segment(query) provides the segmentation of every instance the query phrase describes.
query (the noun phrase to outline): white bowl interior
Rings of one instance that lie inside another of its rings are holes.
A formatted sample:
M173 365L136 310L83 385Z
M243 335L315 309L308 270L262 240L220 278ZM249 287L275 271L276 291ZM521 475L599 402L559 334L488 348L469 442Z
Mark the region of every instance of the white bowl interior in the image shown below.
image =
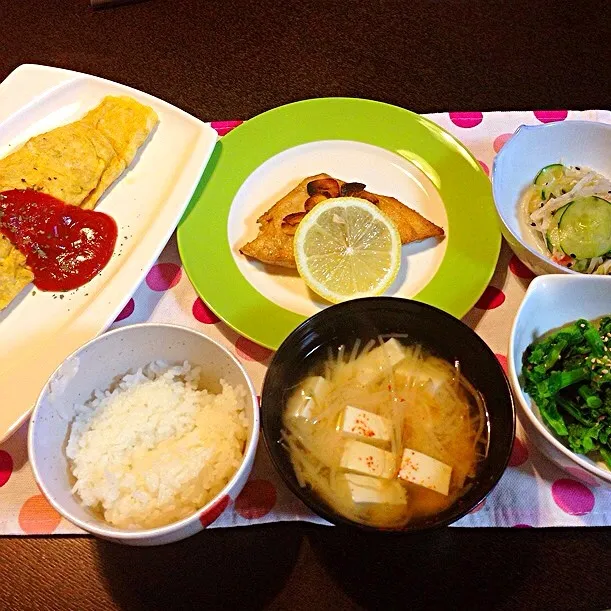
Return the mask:
M213 392L221 388L217 381L222 378L232 385L240 384L246 387L251 399L248 404L249 434L245 454L254 454L253 432L258 433L257 399L252 385L238 361L222 347L199 333L186 328L169 325L144 324L124 327L101 336L84 346L58 368L42 391L30 425L30 454L35 474L45 493L60 512L81 527L104 536L137 538L177 528L183 521L163 527L146 531L127 531L110 526L91 511L83 507L71 491L73 483L65 453L70 423L74 416L75 404L87 401L95 388L106 389L116 377L160 359L175 364L186 361L202 367L205 385ZM236 474L219 496L225 494L236 478Z
M523 353L532 342L548 332L581 318L592 320L611 314L611 294L608 278L600 277L547 275L536 278L531 284L515 320L510 344L509 367L511 381L514 391L524 411L537 430L545 439L573 461L611 483L611 472L602 464L597 463L586 456L574 454L549 431L543 422L536 406L522 389L520 378Z
M553 263L540 251L536 241L520 218L519 203L524 192L542 168L553 163L588 167L606 176L611 178L611 125L586 121L564 121L537 126L521 126L516 133L503 147L495 159L492 172L493 194L498 213L507 230L532 253L544 259L552 266L563 272L568 270Z

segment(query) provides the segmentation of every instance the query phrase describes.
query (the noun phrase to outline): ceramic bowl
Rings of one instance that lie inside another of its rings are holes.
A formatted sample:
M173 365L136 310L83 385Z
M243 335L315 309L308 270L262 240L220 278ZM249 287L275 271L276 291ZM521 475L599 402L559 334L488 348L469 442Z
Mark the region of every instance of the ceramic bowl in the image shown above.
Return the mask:
M519 309L512 328L508 353L508 368L510 382L518 404L519 417L528 437L546 456L569 474L589 484L594 476L599 483L611 485L611 473L603 463L597 463L585 456L575 454L558 439L544 424L536 406L522 389L521 378L522 356L528 345L549 331L581 318L592 320L611 313L611 295L608 278L578 275L547 276L533 280Z
M165 544L185 538L198 532L216 518L233 498L241 492L252 468L259 435L259 412L256 394L250 379L237 359L222 346L195 330L167 324L140 324L120 328L102 335L86 344L76 351L54 372L40 394L31 419L28 440L29 456L36 481L51 504L61 515L77 526L99 537L121 543L141 546ZM221 377L232 385L242 385L248 391L246 411L249 422L248 438L242 463L232 478L218 495L198 511L179 521L162 527L144 530L126 530L111 526L94 513L83 506L71 491L73 483L65 453L65 449L75 404L88 401L94 388L107 388L115 378L158 359L177 364L187 360L192 364L201 366L203 378L217 384Z
M496 484L508 463L514 438L515 416L513 401L507 379L494 354L478 335L458 319L434 307L415 301L389 297L375 297L349 301L323 310L305 321L286 338L273 358L265 378L262 394L262 426L264 438L274 464L286 483L301 500L320 516L333 523L368 530L382 530L358 524L338 514L309 489L299 486L288 454L280 443L283 411L287 400L296 383L327 357L329 347L334 351L342 344L352 346L358 337L364 343L381 335L393 334L408 335L412 341L422 343L435 353L451 362L459 360L462 373L482 394L488 409L489 427L489 449L473 485L466 494L450 507L437 515L407 526L397 532L420 531L452 523L467 513L483 500Z
M548 274L559 274L582 275L552 261L540 248L520 217L519 210L520 199L537 174L543 167L555 163L588 167L611 178L611 125L602 123L586 121L563 121L536 126L521 126L504 146L495 158L492 171L492 186L494 199L503 235L519 259L537 275Z

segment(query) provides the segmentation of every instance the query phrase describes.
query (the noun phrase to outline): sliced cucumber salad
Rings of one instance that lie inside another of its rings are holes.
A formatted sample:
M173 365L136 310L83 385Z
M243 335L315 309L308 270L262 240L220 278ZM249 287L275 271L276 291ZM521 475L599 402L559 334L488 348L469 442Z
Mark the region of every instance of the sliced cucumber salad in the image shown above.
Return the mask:
M562 184L565 176L565 167L561 164L551 164L541 169L534 180L534 184L541 188L541 200L548 200L551 196L555 197L559 197L564 191Z
M559 235L558 222L566 208L566 205L555 212L552 217L551 221L546 233L546 241L548 250L552 252L561 250L560 240Z
M556 263L586 273L611 274L611 181L590 169L554 163L543 167L536 175L530 188L524 197L523 208L530 226L539 237L550 256Z
M563 251L573 258L579 259L601 257L611 251L611 203L603 198L593 196L576 199L562 209L562 214L558 222L558 240Z

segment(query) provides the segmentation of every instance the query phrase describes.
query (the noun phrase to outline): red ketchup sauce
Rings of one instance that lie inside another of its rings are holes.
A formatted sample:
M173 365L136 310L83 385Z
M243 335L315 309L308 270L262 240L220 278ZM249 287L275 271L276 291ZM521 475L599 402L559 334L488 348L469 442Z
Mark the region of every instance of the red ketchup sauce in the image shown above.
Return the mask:
M34 273L34 283L39 289L47 291L68 291L84 285L103 269L112 256L118 233L116 222L106 214L68 205L53 197L37 191L29 190L11 190L0 193L0 230L19 251L25 255L27 264Z

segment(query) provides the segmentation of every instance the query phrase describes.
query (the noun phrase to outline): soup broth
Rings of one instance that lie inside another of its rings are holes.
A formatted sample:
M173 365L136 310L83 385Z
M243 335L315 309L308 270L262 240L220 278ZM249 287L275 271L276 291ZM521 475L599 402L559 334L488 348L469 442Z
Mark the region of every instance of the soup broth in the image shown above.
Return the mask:
M396 528L441 512L449 507L468 490L477 473L478 464L486 454L488 434L486 410L480 394L460 373L459 363L451 364L429 352L422 345L406 343L394 337L374 340L363 346L358 342L349 349L344 345L291 391L283 416L283 442L289 454L299 484L312 489L332 508L348 519L376 527Z

